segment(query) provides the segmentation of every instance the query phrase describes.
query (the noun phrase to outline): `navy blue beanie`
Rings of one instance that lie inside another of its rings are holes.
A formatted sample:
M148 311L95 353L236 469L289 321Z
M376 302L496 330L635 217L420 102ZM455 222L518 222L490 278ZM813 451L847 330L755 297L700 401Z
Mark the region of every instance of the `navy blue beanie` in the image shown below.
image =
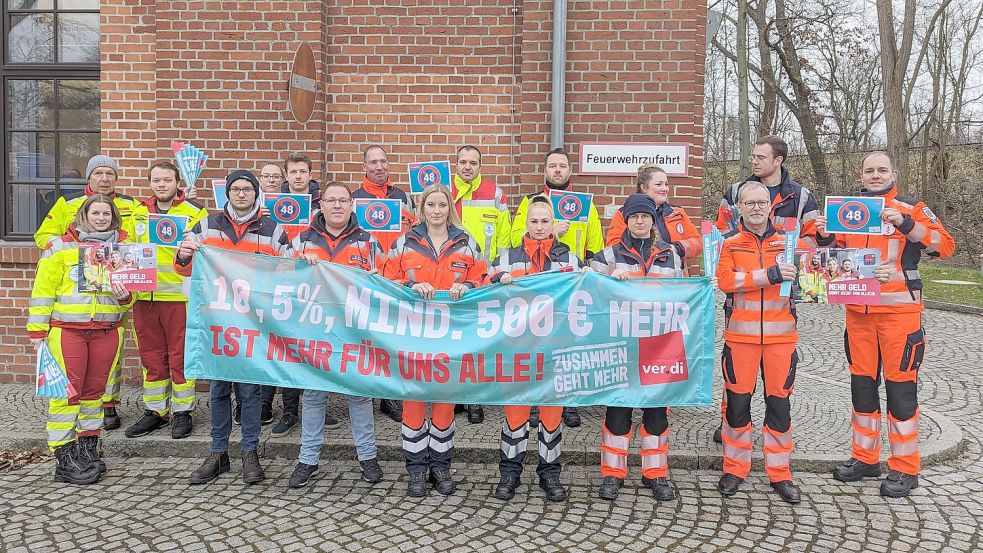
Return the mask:
M246 180L251 183L255 193L258 198L260 187L258 179L248 170L234 170L226 178L226 195L228 199L230 196L230 190L232 183L238 180Z
M655 220L657 212L657 206L654 200L646 194L637 193L630 196L626 199L623 209L623 216L626 221L632 215L638 213L643 213L648 214Z

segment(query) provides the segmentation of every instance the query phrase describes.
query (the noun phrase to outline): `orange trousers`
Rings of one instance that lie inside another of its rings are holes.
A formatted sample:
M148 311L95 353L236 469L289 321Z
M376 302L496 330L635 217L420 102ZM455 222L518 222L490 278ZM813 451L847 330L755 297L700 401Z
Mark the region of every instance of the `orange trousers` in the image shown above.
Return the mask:
M793 446L789 398L793 389L797 362L796 343L763 344L751 344L726 341L722 355L722 367L725 385L725 391L721 432L724 456L723 471L745 479L750 472L753 434L751 418L751 399L756 387L759 370L763 380L765 391L765 421L763 427L763 451L766 472L771 482L791 480L790 459Z
M920 313L863 313L846 310L845 348L851 377L851 393L853 406L851 455L861 461L872 464L880 462L881 437L880 433L881 417L879 390L882 369L887 399L888 436L891 449L888 465L890 469L913 475L919 473L917 375L924 355L926 341Z

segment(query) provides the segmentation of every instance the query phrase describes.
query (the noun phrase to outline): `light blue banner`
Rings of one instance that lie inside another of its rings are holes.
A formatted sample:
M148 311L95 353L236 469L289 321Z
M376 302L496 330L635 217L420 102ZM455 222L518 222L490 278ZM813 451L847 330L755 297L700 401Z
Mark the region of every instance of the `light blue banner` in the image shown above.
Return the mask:
M203 247L196 255L190 286L185 364L186 377L246 382L382 398L482 404L660 406L710 406L712 394L715 313L713 291L706 277L618 280L593 272L550 272L517 279L510 285L492 285L472 290L455 302L443 291L432 301L424 301L412 290L367 273L339 265L257 255Z

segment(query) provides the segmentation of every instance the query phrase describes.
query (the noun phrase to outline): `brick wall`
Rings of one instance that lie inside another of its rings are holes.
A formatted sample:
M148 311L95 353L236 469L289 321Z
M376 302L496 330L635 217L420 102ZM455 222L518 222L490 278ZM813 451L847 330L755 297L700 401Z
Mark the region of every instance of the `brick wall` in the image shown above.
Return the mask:
M405 185L407 162L451 158L460 144L474 143L483 150L483 173L494 178L515 199L542 186L542 158L550 144L552 0L435 0L419 3L372 0L231 2L104 0L101 5L102 148L120 162L120 189L140 197L146 196L146 169L154 158L171 158L170 140L181 139L204 149L211 157L201 178L222 178L232 168L258 169L264 161L281 159L290 151L306 151L315 161L314 176L356 184L361 179L361 150L374 142L388 148L394 181ZM580 0L568 2L565 144L577 170L580 141L675 141L691 143L690 178L672 180L674 201L699 218L703 149L702 126L705 7L680 0ZM23 329L37 252L32 246L0 246L0 314L9 325L0 325L0 382L30 381L34 362ZM312 119L302 126L294 122L287 105L289 71L296 47L303 41L311 42L319 68L319 94ZM631 178L575 177L577 187L595 193L599 208L617 205L635 187ZM135 356L130 347L126 382L139 382Z

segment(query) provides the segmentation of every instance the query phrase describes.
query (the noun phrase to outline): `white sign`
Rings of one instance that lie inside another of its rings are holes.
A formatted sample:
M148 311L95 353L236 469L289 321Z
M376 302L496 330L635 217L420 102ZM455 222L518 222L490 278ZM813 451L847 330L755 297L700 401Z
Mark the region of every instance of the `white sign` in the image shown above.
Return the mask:
M607 142L587 142L580 145L580 175L636 176L638 168L644 164L655 164L664 169L668 176L688 177L689 155L689 143L647 143Z

